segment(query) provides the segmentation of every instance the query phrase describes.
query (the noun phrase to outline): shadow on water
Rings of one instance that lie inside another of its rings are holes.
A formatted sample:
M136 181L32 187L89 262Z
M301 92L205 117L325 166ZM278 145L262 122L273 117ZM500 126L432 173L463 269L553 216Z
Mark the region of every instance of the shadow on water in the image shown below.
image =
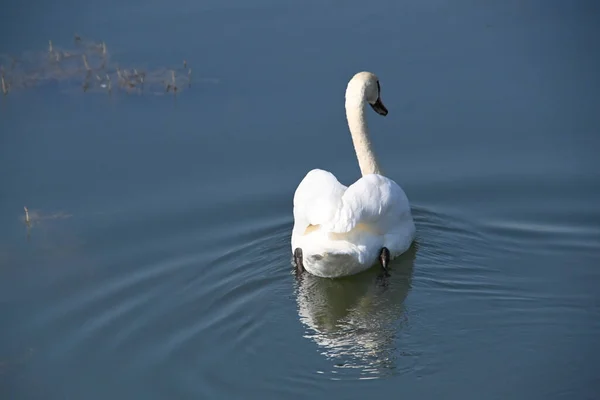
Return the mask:
M305 273L299 278L296 292L299 318L306 328L305 337L312 339L326 358L333 361L336 369L349 368L359 371L360 379L376 378L393 373L398 368L397 357L401 353L396 347L397 336L408 323L404 302L411 288L413 271L418 246L414 244L407 252L391 262L390 276L383 277L379 268L375 267L358 275L337 279L321 278Z

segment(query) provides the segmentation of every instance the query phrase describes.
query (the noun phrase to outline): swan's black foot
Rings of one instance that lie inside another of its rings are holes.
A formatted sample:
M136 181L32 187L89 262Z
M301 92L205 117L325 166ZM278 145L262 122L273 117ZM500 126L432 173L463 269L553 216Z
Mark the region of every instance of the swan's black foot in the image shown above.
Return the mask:
M303 256L302 249L297 247L294 251L294 261L296 265L296 272L299 274L303 272L304 271L303 260Z
M385 247L384 246L381 250L379 257L379 260L385 272L385 275L389 275L388 270L388 266L390 259L390 254L389 250Z

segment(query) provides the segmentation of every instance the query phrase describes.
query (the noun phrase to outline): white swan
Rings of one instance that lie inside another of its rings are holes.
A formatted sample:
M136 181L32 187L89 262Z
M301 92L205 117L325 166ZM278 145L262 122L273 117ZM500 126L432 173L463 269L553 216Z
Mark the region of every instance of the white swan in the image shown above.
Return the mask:
M345 96L346 114L362 177L349 187L344 186L329 172L319 169L313 169L305 177L296 190L293 202L294 225L291 240L292 250L298 270L304 270L321 277L337 277L356 274L371 267L379 260L386 271L389 260L405 252L413 242L415 235L415 226L406 194L394 181L382 175L371 145L365 117L365 103L369 103L378 114L385 116L388 112L381 100L379 80L372 72L359 72L349 81Z

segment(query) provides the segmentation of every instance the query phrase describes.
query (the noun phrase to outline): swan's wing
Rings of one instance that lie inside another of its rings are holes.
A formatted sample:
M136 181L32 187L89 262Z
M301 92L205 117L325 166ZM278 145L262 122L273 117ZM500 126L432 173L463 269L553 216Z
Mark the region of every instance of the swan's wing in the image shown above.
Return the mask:
M342 196L338 214L333 218L329 219L328 223L322 227L332 232L341 233L349 232L360 223L378 234L385 234L393 232L397 227L402 226L403 221L412 219L409 202L405 193L393 180L377 174L373 174L364 176L348 188Z
M294 208L293 212L295 222L294 231L303 232L311 225L320 225L327 224L336 219L342 205L342 198L347 188L338 181L332 173L319 169L313 169L304 178L296 190L294 197Z
M322 170L316 169L309 172L297 188L294 198L294 215L295 223L294 230L301 235L311 225L320 225L323 230L336 233L345 233L350 231L361 224L378 234L385 234L394 232L396 227L402 226L403 221L412 219L409 202L403 190L392 180L381 175L373 174L364 176L349 187L342 186L332 173Z

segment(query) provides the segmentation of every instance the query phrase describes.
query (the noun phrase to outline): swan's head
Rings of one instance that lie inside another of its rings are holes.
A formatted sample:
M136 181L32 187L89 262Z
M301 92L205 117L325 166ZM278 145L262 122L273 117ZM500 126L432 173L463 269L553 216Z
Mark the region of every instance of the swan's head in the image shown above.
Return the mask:
M370 72L364 71L355 74L348 84L346 92L346 104L358 104L364 100L370 104L374 111L383 116L387 116L388 112L381 99L381 89L378 77Z

